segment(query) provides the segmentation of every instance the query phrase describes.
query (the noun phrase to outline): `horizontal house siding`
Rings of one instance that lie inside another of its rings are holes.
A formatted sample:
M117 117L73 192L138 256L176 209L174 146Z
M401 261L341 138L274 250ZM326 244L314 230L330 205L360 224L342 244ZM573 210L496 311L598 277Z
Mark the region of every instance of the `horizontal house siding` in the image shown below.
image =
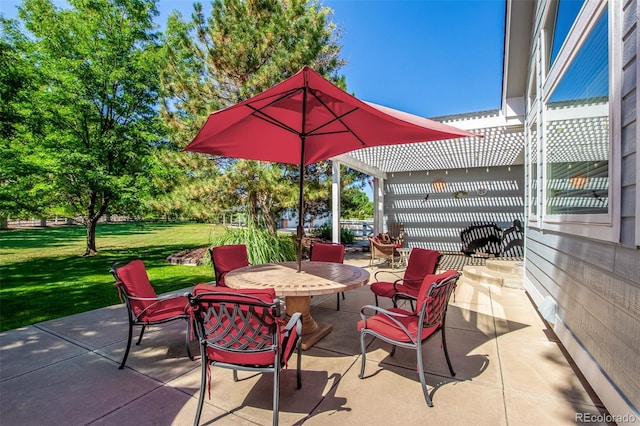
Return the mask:
M620 86L612 85L612 90L619 90L620 138L613 143L620 143L620 163L614 166L620 173L620 185L611 196L620 199L620 216L612 219L621 224L620 242L610 243L567 234L555 233L536 228L526 228L525 285L539 306L545 297L551 297L557 305L556 330L568 329L572 335L569 339L565 333L563 343L571 347L570 354L582 366L595 363L600 375L604 375L608 384L594 380L594 389L606 404L612 389L620 398L609 398L610 402L622 401L637 414L640 410L640 254L635 237L638 221L636 203L640 202L637 185L638 115L637 85L638 11L637 0L624 0L610 3L613 13L621 13L620 39L612 41L621 44ZM547 2L538 3L535 34L540 32L542 17L540 12ZM570 339L576 339L578 346L574 345ZM633 414L626 412L618 412L614 414ZM586 358L593 361L583 362Z
M640 251L616 245L542 232L534 229L528 229L526 235L526 278L544 296L551 296L558 305L557 315L573 333L605 373L636 408L640 405Z
M516 219L524 223L524 166L511 166L511 170L507 167L483 168L449 170L447 174L444 170L425 171L388 174L384 186L384 200L385 226L391 222L404 223L405 239L407 247L418 247L435 249L441 251L460 251L461 247L460 231L474 222L493 222L503 229L510 228ZM445 183L445 188L441 193L434 190L434 180L442 179ZM486 195L479 195L477 188L486 188Z

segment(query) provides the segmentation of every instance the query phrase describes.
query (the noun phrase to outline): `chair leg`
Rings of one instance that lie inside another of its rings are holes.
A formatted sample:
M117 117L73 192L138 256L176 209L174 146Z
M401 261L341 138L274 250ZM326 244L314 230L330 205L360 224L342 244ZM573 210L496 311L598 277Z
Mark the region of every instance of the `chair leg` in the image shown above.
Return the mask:
M274 379L273 388L274 386L273 393L273 418L272 422L273 426L278 426L279 400L279 384L280 366L279 361L274 367Z
M190 360L193 361L195 359L191 351L190 346L190 340L191 322L189 318L186 318L187 323L186 336L186 343L187 353Z
M142 339L144 332L146 328L146 324L143 324L142 327L142 329L137 342L136 345L139 345Z
M362 356L361 369L360 373L358 377L363 380L365 371L366 357L365 338L365 334L361 332L360 335L360 339Z
M123 369L124 367L129 353L132 340L132 334L133 324L129 320L129 324L128 339L126 349L121 363L119 367L119 369Z
M442 339L442 344L445 356L448 366L449 369L452 376L455 376L455 373L452 367L452 366L448 353L446 342L445 332L445 328L443 325L441 329Z
M392 349L391 350L390 355L392 358L395 354L396 349L396 345L392 345Z
M237 370L235 369L232 370L233 374L233 380L234 382L238 382L239 381L238 374Z
M416 348L417 352L417 357L418 371L419 375L424 396L428 406L433 408L433 403L429 395L428 390L426 385L426 381L424 373L423 361L422 356L422 347L419 341Z
M296 374L297 382L297 389L299 389L302 387L301 372L301 338L299 338L297 344L297 370Z
M207 376L206 372L207 366L208 361L206 355L206 348L201 345L201 381L200 392L196 414L194 421L194 426L198 426L199 425L201 413L203 405L206 388Z
M374 293L375 298L375 302L376 306L380 306L378 304L378 298L377 294Z
M336 310L339 311L340 309L340 293L337 293L337 306Z

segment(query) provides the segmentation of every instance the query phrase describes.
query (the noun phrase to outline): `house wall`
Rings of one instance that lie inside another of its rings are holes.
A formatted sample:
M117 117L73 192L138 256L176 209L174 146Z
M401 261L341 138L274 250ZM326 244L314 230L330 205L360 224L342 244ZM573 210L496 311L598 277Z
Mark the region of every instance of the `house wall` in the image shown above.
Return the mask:
M454 170L421 171L387 174L387 179L384 183L384 228L390 222L404 223L406 246L436 249L442 252L447 251L459 252L461 248L460 231L474 222L493 222L504 229L509 228L516 218L524 224L524 166L501 167L460 169ZM443 192L437 192L435 183L440 178L445 184ZM481 196L478 192L478 188L486 188L486 194Z
M620 46L621 64L612 71L614 76L619 75L620 84L613 84L609 90L618 92L619 105L613 105L612 111L618 111L621 116L620 137L613 142L620 144L619 164L611 164L612 168L620 172L620 186L613 188L612 201L617 196L620 202L620 213L612 219L619 222L621 231L619 241L609 242L546 229L544 223L526 228L525 286L537 305L556 304L555 318L550 318L560 339L611 414L616 415L637 415L640 408L640 253L636 227L640 225L636 204L640 202L638 195L638 134L637 123L638 107L637 94L638 6L636 0L609 2L610 13L620 13L621 28L615 29L613 43ZM535 41L541 30L542 12L547 2L538 2L534 35ZM534 62L532 58L529 73L534 73ZM531 57L538 46L534 40Z

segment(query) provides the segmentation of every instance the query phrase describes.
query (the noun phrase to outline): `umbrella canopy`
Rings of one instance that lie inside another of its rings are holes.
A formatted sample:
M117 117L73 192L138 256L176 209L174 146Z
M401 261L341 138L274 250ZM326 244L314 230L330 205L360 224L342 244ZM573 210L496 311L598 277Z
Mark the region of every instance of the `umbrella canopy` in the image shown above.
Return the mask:
M348 152L366 147L438 140L478 135L437 122L389 108L359 100L336 86L306 65L298 73L265 91L244 101L211 114L202 128L185 150L229 157L294 164L300 165L300 186L298 240L298 269L300 271L303 212L303 190L304 166Z

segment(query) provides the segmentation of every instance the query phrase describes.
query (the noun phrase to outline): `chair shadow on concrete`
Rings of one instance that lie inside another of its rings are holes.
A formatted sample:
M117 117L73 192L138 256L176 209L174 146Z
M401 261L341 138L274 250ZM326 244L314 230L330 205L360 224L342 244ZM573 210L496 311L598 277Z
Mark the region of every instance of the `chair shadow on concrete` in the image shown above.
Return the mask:
M451 377L443 351L440 347L442 341L436 337L422 344L422 353L427 386L431 388L429 395L432 399L439 388L451 383L481 379L486 372L489 376L484 380L493 380L488 371L492 365L491 358L497 357L497 351L490 343L500 335L529 327L529 325L513 321L503 320L499 330L486 330L482 325L494 320L492 316L451 305L448 308L446 332L448 351L456 375ZM366 382L384 371L389 371L415 382L415 392L420 394L420 379L416 372L417 358L414 350L398 347L392 357L391 352L391 345L378 339L372 339L367 344L367 354L380 350L387 352L383 358L372 356L362 380ZM499 368L498 362L494 368Z
M283 370L281 374L279 411L281 418L281 423L286 424L285 416L289 413L298 413L306 415L292 424L301 425L311 417L326 411L350 411L350 408L346 407L347 399L342 397L336 397L335 393L342 375L337 373L330 374L326 371L305 370L303 358L302 373L302 389L296 389L295 382L295 370ZM214 418L202 418L202 425L214 424L221 419L241 411L246 407L250 407L268 411L272 410L272 399L271 392L273 381L272 374L239 372L238 382L227 382L227 377L222 378L225 386L242 386L242 382L251 381L258 377L244 397L245 398L234 407L224 407L225 412ZM218 372L213 371L213 387L222 385L216 382L215 376L228 372L218 369ZM213 394L211 398L205 397L205 403L217 404ZM296 362L292 358L291 362Z

